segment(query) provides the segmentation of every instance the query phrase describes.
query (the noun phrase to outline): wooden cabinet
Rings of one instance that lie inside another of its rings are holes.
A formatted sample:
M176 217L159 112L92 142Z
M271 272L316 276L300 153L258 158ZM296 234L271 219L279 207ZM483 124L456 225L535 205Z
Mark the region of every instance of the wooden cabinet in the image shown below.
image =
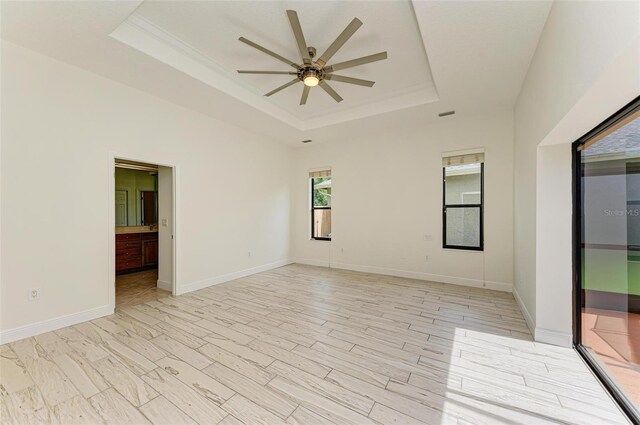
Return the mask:
M152 239L142 240L142 262L143 266L158 264L158 244L157 233L156 238Z
M148 233L138 233L116 234L116 253L116 272L119 273L137 271L136 269L148 268L157 265L158 261L158 235L155 231Z

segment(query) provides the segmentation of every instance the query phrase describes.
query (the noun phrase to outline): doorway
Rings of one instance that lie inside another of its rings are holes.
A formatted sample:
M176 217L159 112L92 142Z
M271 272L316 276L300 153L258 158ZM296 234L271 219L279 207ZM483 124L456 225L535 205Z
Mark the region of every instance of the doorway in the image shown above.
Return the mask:
M574 144L574 341L576 348L603 383L630 416L640 421L640 97L636 99Z
M114 308L123 308L164 299L175 293L174 259L175 255L174 195L174 167L113 156L113 204L113 232L111 238L113 242L112 257L113 286L110 291Z

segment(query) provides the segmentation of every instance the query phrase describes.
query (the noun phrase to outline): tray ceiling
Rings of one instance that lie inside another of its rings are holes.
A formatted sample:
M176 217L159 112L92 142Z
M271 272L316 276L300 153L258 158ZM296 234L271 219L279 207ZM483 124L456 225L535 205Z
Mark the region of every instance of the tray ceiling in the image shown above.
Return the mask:
M369 1L347 2L319 1L293 2L261 1L169 2L144 1L110 36L301 130L310 129L436 101L438 97L416 19L410 2L389 2ZM329 64L356 58L386 50L389 56L387 60L364 65L341 71L337 74L376 81L372 89L333 81L329 83L344 99L339 105L319 87L312 89L306 105L299 105L303 84L296 84L268 98L262 95L292 79L286 75L239 75L236 69L273 70L291 71L286 65L265 54L238 41L239 36L243 36L296 62L300 61L294 37L285 12L289 8L298 12L307 43L322 53L354 17L358 17L364 24L331 60Z

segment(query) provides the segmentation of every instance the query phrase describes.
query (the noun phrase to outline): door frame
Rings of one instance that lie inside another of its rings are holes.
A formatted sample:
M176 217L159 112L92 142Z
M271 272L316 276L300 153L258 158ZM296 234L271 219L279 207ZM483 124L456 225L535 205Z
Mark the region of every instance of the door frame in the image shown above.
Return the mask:
M582 335L582 308L584 304L584 298L582 288L582 245L581 241L583 232L582 213L581 157L579 147L615 126L620 124L640 108L640 96L638 96L581 137L572 143L572 195L573 205L572 209L573 217L572 235L573 279L573 347L612 397L630 419L640 422L640 418L634 405L618 388L615 383L581 343Z
M177 263L178 241L179 237L178 232L178 201L179 193L178 189L179 175L179 167L176 163L171 164L161 160L150 157L135 156L130 154L114 152L109 152L107 158L107 164L109 209L108 230L107 228L108 240L107 246L108 252L107 289L110 309L115 310L115 282L116 278L115 265L115 213L114 209L115 201L115 165L116 159L146 163L166 167L172 169L172 218L170 226L170 230L173 236L172 243L172 274L171 291L172 295L177 295L178 270Z

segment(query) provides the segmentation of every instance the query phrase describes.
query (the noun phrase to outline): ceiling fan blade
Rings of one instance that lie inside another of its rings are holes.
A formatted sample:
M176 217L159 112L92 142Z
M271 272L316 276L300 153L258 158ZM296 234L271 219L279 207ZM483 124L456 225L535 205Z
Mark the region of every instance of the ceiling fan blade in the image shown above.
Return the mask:
M302 96L300 101L300 105L305 105L310 91L310 87L304 85Z
M293 75L297 75L297 72L279 71L264 71L244 70L237 70L238 73L243 74L274 74Z
M243 37L240 37L239 40L240 41L277 59L297 69L298 69L299 65L295 63L274 52L263 47Z
M339 49L345 44L362 25L362 22L358 18L354 18L351 22L336 39L315 63L321 67L323 67Z
M298 78L295 79L271 91L264 95L265 96L270 96L300 81Z
M309 54L308 47L304 38L300 22L296 11L292 10L287 10L287 15L289 19L302 59L305 64L311 64L311 58Z
M382 60L387 59L387 51L367 56L351 60L334 64L330 66L324 68L325 72L330 73L338 70L345 69L369 63Z
M335 101L339 103L343 100L341 96L339 96L335 90L328 85L325 80L321 80L319 84L321 88L331 96Z
M342 82L369 87L372 87L375 83L374 81L366 80L355 78L344 76L333 74L326 74L325 79L329 80Z

